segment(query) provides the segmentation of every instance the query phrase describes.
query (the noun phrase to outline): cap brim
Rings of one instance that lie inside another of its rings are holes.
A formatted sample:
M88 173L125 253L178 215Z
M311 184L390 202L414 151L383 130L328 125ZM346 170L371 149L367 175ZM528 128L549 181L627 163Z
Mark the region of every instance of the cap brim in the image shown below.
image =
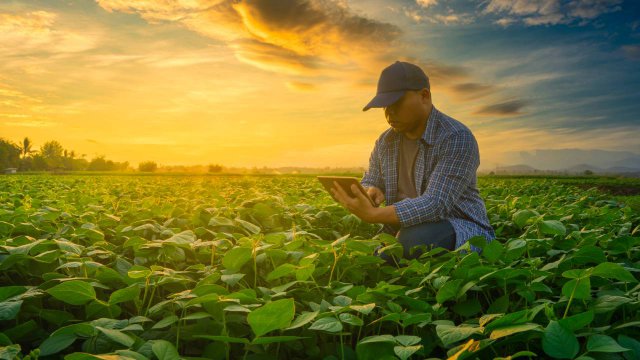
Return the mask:
M404 95L405 91L390 92L377 94L363 109L363 111L367 111L371 108L383 108L391 105L400 99Z

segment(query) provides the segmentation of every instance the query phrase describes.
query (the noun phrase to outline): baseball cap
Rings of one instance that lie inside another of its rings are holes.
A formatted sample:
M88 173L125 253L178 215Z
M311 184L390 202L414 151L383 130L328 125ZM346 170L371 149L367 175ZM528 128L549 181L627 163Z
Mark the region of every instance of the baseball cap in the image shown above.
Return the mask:
M416 65L406 62L397 61L385 68L382 72L378 81L376 96L363 108L363 112L371 108L383 108L391 105L400 99L407 90L419 90L425 88L430 89L429 79L422 69Z

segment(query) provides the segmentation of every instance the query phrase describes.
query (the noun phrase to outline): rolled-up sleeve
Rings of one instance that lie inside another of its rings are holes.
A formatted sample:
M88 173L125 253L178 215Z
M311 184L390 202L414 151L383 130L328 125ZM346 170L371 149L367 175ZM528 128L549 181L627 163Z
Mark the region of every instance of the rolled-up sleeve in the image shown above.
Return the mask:
M425 191L422 195L415 198L405 199L394 204L397 215L403 227L410 226L425 222L432 222L445 219L465 189L473 180L476 171L479 165L479 153L477 143L471 131L457 131L446 138L440 146L437 157L437 162Z
M380 137L376 142L373 150L370 156L368 168L363 177L360 183L365 187L376 187L380 189L384 192L385 190L384 179L382 175L381 163L380 159L382 154L379 152L383 151L381 143L383 141Z

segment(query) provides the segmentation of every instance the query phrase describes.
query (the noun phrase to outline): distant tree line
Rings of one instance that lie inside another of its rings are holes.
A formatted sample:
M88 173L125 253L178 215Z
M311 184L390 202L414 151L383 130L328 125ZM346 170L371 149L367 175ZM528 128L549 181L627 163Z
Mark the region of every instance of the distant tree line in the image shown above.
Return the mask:
M86 153L78 156L75 151L66 149L57 141L49 141L43 144L39 150L34 150L32 141L26 136L20 145L0 137L0 174L6 168L15 168L20 171L120 171L133 170L128 161L118 162L106 159L104 155L98 156L90 160L86 160ZM202 166L191 167L177 166L171 166L159 168L155 161L145 161L138 164L138 172L166 172L179 171L188 172L196 170ZM219 173L223 171L223 166L219 164L210 164L205 169L210 173Z
M107 160L104 155L96 157L90 160L85 159L86 153L79 156L72 150L64 149L59 142L54 140L44 143L39 150L33 150L33 142L26 136L21 144L16 144L8 140L0 138L0 170L8 168L16 168L20 171L123 171L129 169L129 162L116 162L111 160Z

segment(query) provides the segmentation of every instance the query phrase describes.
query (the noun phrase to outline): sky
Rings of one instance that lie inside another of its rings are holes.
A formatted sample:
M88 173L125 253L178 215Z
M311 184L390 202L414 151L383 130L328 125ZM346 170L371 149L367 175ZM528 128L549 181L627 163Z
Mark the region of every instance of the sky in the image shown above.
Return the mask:
M540 151L597 151L601 154L640 154L640 2L633 0L491 0L466 1L422 0L92 0L1 0L0 5L0 137L19 143L28 135L36 149L51 139L89 159L101 155L116 161L138 162L152 160L165 165L219 164L244 167L263 166L345 167L366 166L375 141L388 127L381 109L361 111L374 95L381 70L398 59L420 65L429 76L434 107L470 127L479 144L482 170L519 162Z

